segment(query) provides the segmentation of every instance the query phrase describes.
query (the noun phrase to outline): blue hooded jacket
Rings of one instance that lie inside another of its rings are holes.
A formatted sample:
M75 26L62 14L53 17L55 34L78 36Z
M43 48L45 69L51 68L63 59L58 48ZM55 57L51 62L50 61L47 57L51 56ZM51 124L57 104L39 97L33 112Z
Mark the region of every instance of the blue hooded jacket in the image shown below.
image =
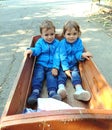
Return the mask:
M43 38L41 38L36 42L35 47L31 47L30 49L32 50L33 54L31 55L36 56L37 56L36 64L39 64L45 67L49 68L53 68L53 61L54 55L56 50L59 45L59 41L57 39L53 39L55 40L51 43L46 42Z
M83 57L82 59L82 54L84 51L84 47L81 39L79 38L73 43L66 42L68 41L64 38L64 40L63 38L60 42L60 57L62 69L65 71L66 70L72 69L74 66L77 66L79 61L83 61L84 59ZM58 68L57 66L56 68Z

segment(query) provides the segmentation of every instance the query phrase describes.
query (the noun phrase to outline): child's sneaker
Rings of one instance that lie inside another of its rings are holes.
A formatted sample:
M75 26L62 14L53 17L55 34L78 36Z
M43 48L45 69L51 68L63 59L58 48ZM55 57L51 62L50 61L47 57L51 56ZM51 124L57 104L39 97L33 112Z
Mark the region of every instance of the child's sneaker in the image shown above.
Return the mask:
M90 92L83 90L79 90L77 91L73 94L74 96L74 98L78 99L76 100L89 101L91 97L91 96Z
M32 92L32 93L28 99L27 102L28 105L33 106L37 105L37 98L39 98L39 93L35 92Z
M56 99L61 101L62 100L60 95L58 94L54 91L50 91L49 93L49 97L52 98Z
M67 97L67 95L65 87L60 87L57 92L62 98L63 99Z

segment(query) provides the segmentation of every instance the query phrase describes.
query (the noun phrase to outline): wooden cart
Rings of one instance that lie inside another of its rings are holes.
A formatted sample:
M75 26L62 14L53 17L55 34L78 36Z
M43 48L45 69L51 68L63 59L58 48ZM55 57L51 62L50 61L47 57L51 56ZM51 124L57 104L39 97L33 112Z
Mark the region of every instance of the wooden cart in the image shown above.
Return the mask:
M35 57L31 57L33 58L28 58L23 60L20 70L13 86L13 88L9 97L5 108L0 121L0 126L1 130L112 130L112 90L111 88L105 79L99 71L95 64L91 59L88 61L82 62L79 64L80 72L82 78L82 82L83 86L86 90L90 91L92 95L91 100L88 102L84 102L78 101L73 98L73 95L74 89L71 83L68 78L66 87L68 95L68 96L63 102L67 103L73 107L79 107L79 109L75 109L57 110L44 111L25 114L22 114L23 109L27 107L26 102L27 98L31 91L31 83L33 71L35 63ZM31 46L33 46L40 36L35 36L32 41ZM45 88L44 87L41 97L47 97L47 93ZM60 41L61 37L60 36L56 35L56 36Z

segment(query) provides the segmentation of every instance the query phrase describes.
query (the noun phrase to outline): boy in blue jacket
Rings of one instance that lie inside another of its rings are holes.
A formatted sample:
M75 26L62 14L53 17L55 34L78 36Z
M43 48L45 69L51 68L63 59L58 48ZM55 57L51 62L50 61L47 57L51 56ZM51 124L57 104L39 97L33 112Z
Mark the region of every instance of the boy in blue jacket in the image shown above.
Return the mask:
M56 38L55 40L55 27L51 21L47 20L46 20L44 21L43 21L40 27L41 38L36 42L35 47L31 47L31 48L26 50L24 54L26 56L36 56L37 58L35 65L34 72L32 80L32 92L27 101L28 105L32 105L32 106L36 104L37 103L37 99L38 97L39 99L42 88L42 83L45 77L46 77L46 81L48 93L49 97L54 98L60 100L61 100L61 96L58 94L57 93L57 88L58 84L57 77L55 73L55 71L52 71L53 65L53 60L56 48L59 46L59 42Z
M61 65L63 70L67 76L71 79L73 86L75 89L76 90L73 95L77 100L88 101L90 100L91 96L90 92L83 89L81 81L81 79L78 67L78 62L80 61L84 61L85 59L89 60L90 57L92 57L91 53L87 52L84 52L84 47L81 39L80 38L81 33L80 28L80 26L74 21L70 21L66 22L63 28L63 34L64 38L61 40L60 45L60 55ZM59 87L58 92L60 89ZM56 68L58 68L57 66Z

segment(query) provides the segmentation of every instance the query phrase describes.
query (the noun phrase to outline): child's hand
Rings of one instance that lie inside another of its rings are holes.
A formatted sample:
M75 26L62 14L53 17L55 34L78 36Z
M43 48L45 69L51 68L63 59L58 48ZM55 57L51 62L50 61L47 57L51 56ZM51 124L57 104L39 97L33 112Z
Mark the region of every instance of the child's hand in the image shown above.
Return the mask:
M71 73L71 71L70 70L66 70L65 73L69 78L72 78Z
M52 70L52 74L53 76L57 76L58 74L58 70L54 68Z
M83 54L82 52L82 57L88 60L90 59L91 56L92 58L92 54L89 52L84 52Z
M30 59L31 57L33 52L31 52L33 51L29 49L24 52L24 55L26 58L29 54Z

